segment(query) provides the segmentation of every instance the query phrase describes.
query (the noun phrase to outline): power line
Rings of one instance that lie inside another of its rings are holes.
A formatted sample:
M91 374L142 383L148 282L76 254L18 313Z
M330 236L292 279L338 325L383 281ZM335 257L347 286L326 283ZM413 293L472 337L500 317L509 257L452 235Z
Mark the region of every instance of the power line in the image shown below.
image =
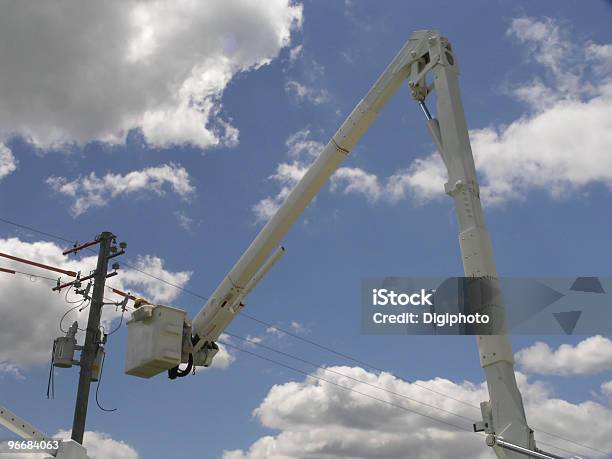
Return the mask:
M209 298L198 293L185 288L181 286L168 281L161 278L145 271L144 271L129 263L124 261L123 264L128 267L142 274L157 280L165 284L180 290L193 296L201 299L205 301Z
M233 345L224 341L219 341L221 344L240 351L282 367L304 375L307 377L326 382L333 385L348 391L354 392L358 394L389 405L424 417L436 422L439 422L447 425L459 430L468 432L475 433L472 429L447 421L429 415L395 403L371 395L343 385L309 373L303 370L277 361L253 352L247 350L241 347Z
M314 346L338 356L378 372L386 372L386 371L368 363L338 351L292 332L250 315L241 310L239 314L244 317L272 329L280 332L306 343ZM418 387L436 394L453 400L457 402L480 411L480 408L470 403L443 393L414 381L415 382L407 381Z
M14 226L18 227L43 235L63 241L69 243L75 242L60 236L46 232L40 230L29 226L12 221L5 219L0 217L0 221Z
M67 297L69 290L65 294L65 301L70 304L74 304L78 303L77 306L69 308L60 320L60 331L65 333L66 331L62 329L62 325L63 321L67 314L76 309L80 307L87 301L86 299L82 300L72 301L68 300ZM57 279L37 274L11 269L14 273L21 274L30 278L38 278L49 281L50 283L55 284L57 281ZM119 326L111 332L110 331L109 335L115 333L120 327L122 323L124 314L122 314ZM116 293L115 289L111 285L106 285L105 288L112 291ZM104 296L104 300L108 303L116 303ZM134 309L126 305L124 308L132 310ZM112 321L116 319L116 317L109 319ZM79 328L80 331L84 331L84 329ZM87 307L83 307L84 310Z
M104 365L106 354L104 354L102 358L99 377L97 383L95 394L95 400L97 405L99 409L105 412L112 412L117 411L117 408L108 409L103 407L100 403L99 400L99 391L102 379L103 373Z
M268 346L264 344L255 341L251 339L232 334L233 333L223 332L227 335L234 338L239 339L265 349L314 367L323 371L331 373L383 391L395 396L403 398L415 403L429 407L463 419L472 423L476 422L473 419L449 410L415 399L404 394L398 393L381 386L377 384L373 384L368 382L320 365L302 358Z
M303 370L286 364L250 351L238 346L235 346L225 341L218 340L220 343L228 347L245 353L265 361L301 374L309 378L322 381L345 390L371 399L414 414L421 416L439 423L443 423L456 429L474 434L480 435L480 433L472 431L473 429L464 427L453 423L409 408L371 395L307 372ZM538 441L539 444L576 456L580 453L570 450L542 441ZM349 376L340 373L341 375L350 379L356 379ZM357 379L357 381L364 384L371 385L366 382ZM457 416L457 413L448 412Z
M272 329L283 333L289 336L351 361L369 368L378 372L386 372L386 371L368 363L343 353L287 330L283 328L249 315L243 311L240 311L239 314L250 320ZM548 432L537 427L532 427L534 431L543 434L562 440L580 447L611 456L611 453L564 437L560 435ZM477 406L465 401L418 383L417 381L411 381L394 375L399 379L441 396L455 401L469 407L480 410ZM557 448L563 451L575 454L570 451L546 443L541 441L537 442L541 444Z
M294 355L271 347L251 339L230 333L226 331L224 334L229 336L249 343L278 354L285 356L314 367L323 371L328 372L383 391L392 395L406 399L415 403L423 405L446 413L468 421L474 423L475 421L471 418L443 408L423 402L408 396L385 388L377 384L373 384L358 378L353 377L344 373L328 368ZM576 454L576 452L570 450L566 450L557 446L540 441L537 442L540 444L549 446L571 454ZM604 451L592 448L586 445L576 444L579 446L606 454L609 454ZM552 434L559 439L572 443L576 443L565 438ZM396 378L400 381L414 385L415 383L407 382L400 378ZM447 399L451 397L446 395ZM538 432L543 433L540 429Z
M81 307L87 300L84 299L82 302L70 308L64 313L60 319L59 324L59 328L61 332L66 333L69 331L62 328L63 321L68 314L76 309ZM77 329L80 331L86 331L86 329L79 328L77 324ZM86 308L87 306L83 307Z
M109 336L113 334L119 330L123 324L124 316L126 310L124 307L122 310L122 313L120 317L120 321L118 325L112 330L106 335Z
M366 362L318 343L314 341L289 331L271 323L255 317L248 314L243 311L239 311L240 315L250 320L287 335L306 343L366 367L379 372L386 372L386 371ZM132 269L140 273L193 296L206 301L208 297L186 288L168 281L138 268L124 261L123 264ZM415 381L411 382L405 378L397 378L423 389L452 400L477 410L481 410L478 406L423 385ZM6 219L0 217L0 222L2 222L69 243L75 242L66 238ZM611 456L612 453L568 439L562 436L545 431L533 426L534 431L571 443L577 446ZM570 453L575 454L573 452L539 441L539 443ZM88 248L84 250L95 252L93 249Z
M248 319L288 335L292 337L356 363L379 372L384 372L384 370L348 355L337 351L301 336L250 315L241 310L239 314ZM209 298L200 294L146 272L124 261L125 265L143 274L180 290L205 301ZM71 243L73 242L66 238L25 225L2 218L0 218L0 221L60 240ZM421 384L415 381L411 383L418 387L448 398L477 410L480 411L479 407L472 404L440 392Z
M166 280L147 272L123 260L124 265L142 274L159 281L174 288L178 289L195 297L197 297L206 301L208 298L198 293ZM69 243L74 243L74 241L56 234L51 233L37 229L31 226L26 225L3 218L0 217L0 221L10 225L31 231L42 235ZM90 248L86 248L89 252L96 253L96 251Z

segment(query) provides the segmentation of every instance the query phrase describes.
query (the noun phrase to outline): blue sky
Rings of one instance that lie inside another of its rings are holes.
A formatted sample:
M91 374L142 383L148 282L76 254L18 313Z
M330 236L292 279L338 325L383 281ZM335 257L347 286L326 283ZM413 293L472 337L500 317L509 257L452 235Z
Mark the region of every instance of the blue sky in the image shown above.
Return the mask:
M460 60L462 97L486 194L485 214L501 276L610 276L612 163L604 160L612 148L610 119L600 117L612 110L609 85L612 58L611 3L602 1L579 3L567 1L325 2L306 1L290 9L278 1L255 27L236 1L215 7L221 23L165 43L187 51L175 60L158 60L145 42L140 49L150 65L188 65L182 75L202 73L205 77L182 87L205 107L196 115L171 93L179 75L151 68L155 78L141 75L147 92L120 73L121 59L112 62L114 47L102 43L99 58L110 74L95 67L89 72L61 53L64 42L49 32L70 76L40 55L32 56L31 71L43 72L49 64L49 91L87 79L92 85L77 84L83 103L43 93L45 84L14 81L17 95L37 94L22 105L49 108L43 121L16 103L8 85L0 85L0 101L17 112L2 111L0 132L14 168L0 179L0 217L81 241L107 229L128 242L128 260L208 297L263 225L254 207L294 183L276 167L304 168L318 144L326 142L414 30L437 29L450 39ZM288 252L249 298L246 312L260 319L295 332L409 380L447 378L457 384L483 381L474 339L467 337L390 337L360 335L360 280L366 277L459 275L462 271L452 201L414 183L416 171L437 184L433 149L420 112L403 86L343 166L359 174L356 183L339 176L331 190L327 185L284 240ZM87 428L130 444L142 458L163 458L180 452L186 456L221 457L224 450L244 450L232 457L263 457L248 449L264 435L274 436L297 428L252 415L275 385L304 380L304 376L230 349L234 360L225 368L212 368L175 382L162 376L144 381L123 374L126 328L111 336L100 399L117 412L104 414L91 404ZM25 358L22 350L0 354L0 360L19 368L0 375L0 401L48 433L70 428L78 370L57 371L55 401L44 398L48 368L40 357ZM611 379L611 355L598 368L567 376L526 371L530 384L547 384L547 400L565 400L578 406L589 400L606 414L612 410L601 386ZM277 336L251 320L239 316L228 330L236 335L258 337L271 346L326 365L355 365L293 338ZM42 287L30 298L28 279L14 279L10 305L1 310L4 322L17 309L33 322L46 297ZM0 223L3 250L26 249L29 244L49 238ZM194 315L204 302L199 298L167 288L156 297ZM555 349L563 343L575 346L587 337L515 337L515 352L542 340ZM187 129L181 117L207 122L209 139ZM127 8L108 7L109 14L86 18L87 25L128 14ZM155 287L134 276L124 285L150 296ZM391 194L388 177L397 175L405 179L401 195ZM210 51L206 41L217 43L216 26L224 33L223 50ZM29 69L5 46L0 53L18 68ZM78 16L69 16L57 24L68 35ZM576 175L567 168L568 160L585 164ZM15 20L27 21L18 8L9 8ZM597 433L575 440L595 445ZM37 12L37 20L50 20L51 12ZM573 426L569 423L557 426L564 436ZM55 336L59 331L45 329L34 333ZM276 359L285 360L258 348L248 348ZM579 138L585 148L575 148L570 140ZM174 18L198 28L177 12ZM163 31L174 25L151 22ZM132 189L119 189L131 177Z

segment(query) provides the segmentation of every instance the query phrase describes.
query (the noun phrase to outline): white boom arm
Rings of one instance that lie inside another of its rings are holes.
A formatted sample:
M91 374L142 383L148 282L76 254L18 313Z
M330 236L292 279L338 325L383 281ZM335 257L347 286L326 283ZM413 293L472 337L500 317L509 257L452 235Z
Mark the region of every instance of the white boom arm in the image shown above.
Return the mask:
M490 239L485 227L474 163L459 89L457 60L447 39L432 31L416 31L334 135L313 164L220 284L192 322L194 351L212 346L242 307L245 296L279 256L270 256L294 222L372 124L380 111L404 80L408 79L413 98L417 100L426 115L428 128L448 170L448 182L444 189L454 200L460 228L459 239L466 277L497 277ZM511 345L507 335L477 336L480 361L486 376L490 400L482 403L483 421L476 424L475 428L500 437L516 445L534 451L535 447L532 430L527 425L521 396L515 380ZM437 92L437 119L432 118L423 101L433 89ZM513 459L525 456L493 445L497 457ZM433 76L433 82L427 85L426 75Z
M40 447L36 446L34 450L39 453L48 454L45 458L68 459L88 459L86 448L71 439L65 440L57 440L42 432L27 421L20 417L4 406L0 405L0 425L1 425L26 441L30 441L39 445L45 445ZM2 444L0 447L0 455L17 452L17 449L8 449L8 445ZM22 449L22 452L27 452L27 449Z

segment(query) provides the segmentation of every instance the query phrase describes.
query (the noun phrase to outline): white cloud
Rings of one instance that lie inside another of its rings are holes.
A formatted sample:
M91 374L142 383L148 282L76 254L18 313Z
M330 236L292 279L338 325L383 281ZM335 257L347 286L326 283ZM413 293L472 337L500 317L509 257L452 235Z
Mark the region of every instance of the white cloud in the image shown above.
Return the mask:
M529 48L531 58L544 67L547 75L512 89L513 96L529 104L529 111L519 118L504 125L484 127L470 132L473 153L480 178L482 200L489 205L524 199L531 189L542 189L554 198L561 198L594 184L603 185L612 191L612 79L601 70L611 65L612 44L572 43L570 38L555 21L548 19L519 18L512 21L508 33ZM443 196L446 171L437 152L424 158L417 159L406 169L396 171L391 177L384 179L357 168L347 168L334 177L336 190L362 195L372 202L394 202L407 197L421 203ZM599 70L599 76L595 78L588 77Z
M225 369L229 367L235 360L236 358L234 354L230 353L228 349L222 344L218 344L219 350L215 356L211 365L210 368Z
M335 191L342 185L344 185L344 194L361 194L368 200L373 202L379 200L383 193L377 175L370 174L359 168L343 167L337 170L332 177L331 182L331 191Z
M345 194L354 194L364 196L370 203L381 202L394 203L409 196L419 201L424 201L439 196L439 189L443 188L444 178L446 173L442 162L436 155L426 159L417 159L408 169L398 171L385 180L381 180L375 175L355 167L341 167L332 176L330 180L330 188L332 192L341 192ZM311 130L303 129L289 136L286 141L287 155L291 161L278 164L276 173L268 178L279 184L280 188L276 195L266 197L252 207L258 221L266 221L274 214L290 192L306 172L313 161L324 148L324 144L311 138Z
M266 197L252 207L258 221L265 221L272 217L276 211L296 184L306 172L309 166L324 147L322 143L310 139L310 130L303 129L289 136L286 141L287 155L293 159L289 162L280 163L277 167L276 173L268 178L274 181L280 185L280 189L276 195Z
M520 17L512 20L506 34L517 39L521 46L528 50L529 57L544 67L552 78L554 85L549 88L549 96L553 96L553 101L542 100L526 101L536 108L542 105L547 106L556 99L567 97L573 98L590 89L590 83L581 80L581 76L585 63L584 51L580 49L578 45L573 42L566 28L553 19L549 18L538 19L530 17ZM540 85L544 84L539 80L535 80L532 84Z
M424 159L417 159L406 169L399 170L384 180L360 168L352 167L343 167L338 169L331 179L331 191L364 196L371 203L382 202L393 204L403 199L412 198L415 202L420 203L439 197L446 177L446 171L443 163L437 154Z
M3 3L0 7L0 42L17 44L0 48L3 76L0 83L0 139L19 134L41 148L58 148L67 143L84 144L93 140L115 143L123 141L129 129L140 128L148 143L159 148L181 143L203 148L219 145L236 145L239 131L222 114L221 95L234 75L266 65L285 47L289 46L291 32L301 27L302 5L291 5L290 0L215 0L207 2L205 8L198 2L188 0L132 1L113 0L93 3L55 2L44 7L28 2Z
M314 59L300 59L303 55L303 45L299 45L289 51L289 67L285 71L291 71L292 76L288 77L285 82L285 91L293 100L299 104L306 102L316 105L320 105L330 100L330 94L325 88L321 87L321 79L325 73L325 68Z
M259 344L264 345L269 342L275 342L277 343L281 340L287 338L287 333L283 332L282 329L289 330L293 333L303 335L310 333L310 330L303 324L297 321L291 321L286 328L279 324L275 326L270 326L266 328L263 334L259 336L255 335L247 334L241 343L244 347L257 348Z
M5 375L9 375L16 379L25 379L22 373L21 368L13 363L9 362L4 362L0 361L0 378L4 377Z
M249 334L245 337L244 345L245 347L249 347L254 348L258 346L256 345L263 343L264 339L264 338L258 336L254 336Z
M261 200L253 206L253 210L258 221L266 221L273 216L293 188L305 173L306 173L308 166L296 161L289 163L282 163L278 165L276 173L268 178L279 183L281 187L277 194L273 196L269 196Z
M75 305L66 303L66 290L60 294L50 291L55 282L25 276L0 273L0 318L0 372L19 377L22 370L32 365L49 363L52 342L54 338L63 334L59 329L60 318L71 307ZM62 255L62 248L51 242L27 242L14 238L0 239L0 252L10 254L49 265L77 271L81 270L87 274L96 267L96 256L87 256L77 260ZM131 269L122 269L118 275L108 281L108 285L146 297L155 302L170 302L178 296L180 291ZM137 259L136 267L182 287L188 282L191 272L170 272L163 268L163 259L151 256L147 256ZM50 277L56 277L53 273L0 257L0 266ZM63 322L63 328L67 329L73 321L77 320L83 329L87 319L87 310L80 312L76 310L66 316ZM111 321L118 319L120 312L115 311L115 307L109 306L103 309L103 323L107 331L111 326ZM105 295L108 300L119 301L122 299L108 290ZM67 299L74 301L81 298L70 292ZM77 338L82 341L84 334L80 331ZM63 276L64 282L69 278ZM118 324L113 322L112 328Z
M217 343L219 348L218 352L214 358L210 368L224 369L228 368L236 359L235 355L229 351L228 347L221 343ZM220 337L220 340L223 341L230 342L232 338L223 333Z
M554 351L547 343L537 342L533 345L516 353L516 361L528 372L539 374L572 375L592 374L612 370L612 340L598 335L587 338L575 345L564 344Z
M303 45L301 44L290 49L289 54L289 59L290 63L292 63L296 61L301 55L303 50Z
M530 44L531 56L551 74L548 85L541 81L514 92L520 98L529 97L532 102L532 112L502 127L491 127L471 131L471 138L477 166L481 175L483 200L493 204L513 199L523 199L530 189L539 188L558 198L593 184L602 184L612 189L612 129L609 121L612 117L612 82L609 78L589 81L586 73L589 56L584 43L572 44L570 37L565 37L557 23L549 19L539 21L532 18L520 18L512 21L509 33L517 37L521 43ZM598 48L591 45L591 53Z
M285 92L294 98L298 103L309 102L315 105L319 105L328 101L330 97L328 91L325 89L318 88L293 80L288 80L285 85Z
M388 373L374 374L357 367L330 367L336 374L319 370L312 374L362 393L347 391L322 381L308 378L303 381L274 385L254 413L263 426L278 432L258 439L246 450L224 451L223 459L287 459L294 458L329 459L342 456L358 459L389 457L400 458L456 459L461 458L491 458L493 452L485 445L483 436L463 431L367 397L362 394L424 413L471 430L469 421L458 418L447 413L412 404L404 399L356 381L352 378L435 405L474 420L478 419L479 411L449 398L442 398L435 393L423 391L418 385L400 380ZM517 381L522 392L528 417L530 423L544 430L606 450L612 449L612 440L607 433L612 427L612 410L592 401L573 404L554 397L550 389L541 382L529 382L524 375L517 373ZM416 381L420 385L424 385L475 406L487 397L485 384L459 383L440 378L427 381ZM555 439L557 446L575 449L574 445ZM589 420L597 416L599 428L593 429ZM536 432L536 440L546 438Z
M148 294L148 299L154 303L170 303L176 299L180 294L180 288L185 286L192 275L192 271L169 272L164 267L164 262L161 258L149 255L137 257L134 269L129 268L120 272L120 279L122 283L133 287L142 289ZM148 276L142 273L145 272L155 277ZM172 284L179 287L177 288L168 284ZM166 282L161 282L159 279Z
M546 69L546 76L514 88L511 94L521 100L531 102L527 113L506 125L486 127L470 131L471 144L480 180L482 201L489 205L524 199L531 189L541 189L555 198L561 198L594 184L604 185L612 191L612 78L603 74L592 82L588 76L611 64L612 44L581 43L572 44L571 39L556 22L550 19L517 18L511 22L508 33L530 49L530 57ZM423 158L415 159L409 167L398 170L388 177L383 178L357 167L341 167L331 178L331 191L359 195L373 203L395 203L404 199L410 199L419 204L444 196L444 184L447 179L446 170L437 152ZM271 179L279 183L281 187L277 195L267 197L253 207L259 220L266 220L273 214L292 188L306 171L311 161L294 159L280 164ZM302 130L302 140L311 133Z
M138 459L139 455L135 449L123 441L115 440L109 435L103 432L85 431L83 445L87 450L87 455L92 459ZM69 438L71 434L69 431L60 431L54 436L57 438Z
M295 321L291 321L290 326L290 327L294 332L299 333L304 333L308 332L307 328L302 324L300 322L293 320Z
M612 117L612 84L601 88L601 94L585 102L578 100L565 100L558 102L551 108L529 117L521 118L502 128L489 127L470 132L472 147L480 178L482 200L488 204L499 204L507 201L524 199L531 189L541 189L558 198L567 196L570 192L580 190L589 185L600 183L612 190L612 130L608 122ZM401 182L409 185L403 189L419 199L428 200L442 195L446 174L437 153L422 160L416 160L407 172L395 174Z
M445 172L444 166L439 157L433 155L429 158L415 160L407 170L400 170L383 180L374 174L369 173L360 168L350 167L343 167L338 169L331 179L331 191L364 196L371 203L380 202L393 203L411 196L417 203L438 197L440 188L443 187Z
M85 431L83 439L83 445L87 450L87 456L91 459L139 459L139 454L135 449L123 441L115 440L108 434L102 432L90 431ZM58 439L70 439L71 431L65 430L60 430L52 437ZM39 454L19 454L14 457L21 459L39 459L43 456Z
M86 176L81 176L71 181L64 177L51 177L46 180L47 184L56 192L72 198L74 202L71 208L72 215L76 217L93 207L102 207L108 205L109 200L120 196L148 192L152 192L158 195L164 194L165 185L182 198L188 198L195 190L191 183L190 177L185 167L170 163L161 166L145 168L141 170L133 171L124 175L109 173L100 178L93 172Z
M366 33L372 32L374 28L372 19L373 19L370 15L366 15L362 16L359 12L355 11L357 7L356 3L352 0L345 0L344 5L344 15L348 22L358 28L362 31ZM364 20L364 17L369 18Z
M177 219L178 222L180 227L187 231L191 231L194 223L193 219L186 214L185 212L179 211L175 211L174 214Z
M4 144L0 143L0 180L15 171L18 163L13 154L11 150L7 147Z
M586 58L593 62L596 71L602 74L605 72L609 72L612 68L612 44L608 44L600 45L592 43L587 46L586 51Z
M266 328L265 333L275 337L276 338L281 338L286 336L286 334L281 331L278 327L274 326L269 326L271 327Z
M317 157L321 152L324 147L322 143L311 139L311 133L309 129L303 129L290 135L287 139L285 144L288 150L288 156L295 158L309 159L311 160Z

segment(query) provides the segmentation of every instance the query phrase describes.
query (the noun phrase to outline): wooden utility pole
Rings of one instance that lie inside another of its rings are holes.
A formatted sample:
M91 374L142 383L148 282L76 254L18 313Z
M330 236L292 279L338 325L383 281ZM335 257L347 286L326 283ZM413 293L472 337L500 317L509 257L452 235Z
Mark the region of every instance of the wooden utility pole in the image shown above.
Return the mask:
M80 357L80 374L72 430L72 439L82 445L85 428L93 365L96 358L101 341L100 330L100 323L104 299L105 282L107 277L111 243L115 236L110 232L103 232L99 237L99 251L96 270L94 276L94 283L84 346Z

